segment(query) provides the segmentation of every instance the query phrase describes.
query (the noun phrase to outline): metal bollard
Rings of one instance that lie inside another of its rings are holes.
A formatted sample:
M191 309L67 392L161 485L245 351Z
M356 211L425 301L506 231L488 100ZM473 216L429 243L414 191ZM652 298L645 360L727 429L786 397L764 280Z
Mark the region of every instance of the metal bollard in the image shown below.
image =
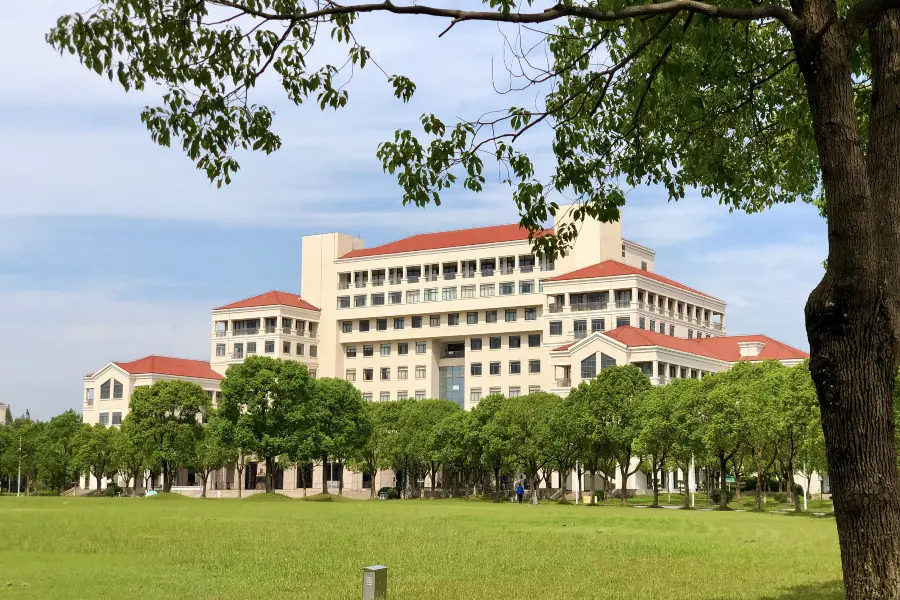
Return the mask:
M387 566L376 565L363 568L363 587L362 600L387 600Z

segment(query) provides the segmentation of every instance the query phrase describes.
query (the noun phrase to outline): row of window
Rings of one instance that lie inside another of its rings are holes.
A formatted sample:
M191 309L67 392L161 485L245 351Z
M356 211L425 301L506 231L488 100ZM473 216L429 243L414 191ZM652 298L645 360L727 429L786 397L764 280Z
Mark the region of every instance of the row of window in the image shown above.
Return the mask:
M247 355L257 354L257 342L247 342L245 343L234 343L232 354L233 358L243 358L245 346ZM296 356L305 356L305 344L297 342L294 348L292 341L283 341L282 346L282 353L286 355L292 354L292 349L295 348ZM266 340L264 343L264 352L268 354L275 354L275 340ZM227 349L226 344L216 344L216 356L223 357L227 356ZM314 358L317 357L317 345L309 345L309 356Z
M573 320L573 330L576 338L580 334L586 334L588 330L588 319ZM590 332L601 332L606 330L606 323L604 318L594 318L590 320ZM549 324L549 334L554 336L563 334L563 321L551 321ZM616 327L630 326L630 317L625 316L616 317ZM646 319L640 316L638 325L640 329L648 329ZM653 319L649 319L649 331L657 331L657 322ZM666 334L666 324L661 321L658 324L658 332L662 334ZM675 337L675 325L670 324L668 330L668 335ZM694 339L694 329L688 329L688 339ZM696 331L697 339L703 337L702 332ZM708 332L705 337L710 338L710 334Z
M429 315L429 327L439 327L443 324L450 326L456 326L460 325L462 313L448 313L444 315ZM465 313L465 321L467 325L474 325L479 323L480 313L476 311ZM537 307L525 307L524 312L524 320L534 322L537 318ZM505 309L504 314L504 322L516 322L518 318L518 309ZM497 323L499 314L497 310L484 311L484 322L489 323ZM392 320L393 330L403 330L406 326L406 317L394 317ZM371 319L362 319L357 322L357 331L362 332L371 331ZM389 319L385 318L375 319L375 331L384 331L388 329ZM411 328L423 328L424 316L411 316L410 321ZM342 321L342 333L352 333L354 329L354 321Z
M522 347L522 335L508 335L507 348L516 349ZM541 347L541 333L527 335L528 348ZM483 347L483 337L472 337L470 341L470 350L479 352ZM489 338L489 348L493 350L502 348L502 336L493 336ZM398 342L396 346L397 355L408 355L410 348L409 342ZM380 356L390 356L393 350L393 343L382 343L379 348ZM362 347L362 357L374 357L375 345L365 344ZM345 354L347 358L355 358L358 354L357 345L346 345ZM427 343L423 341L416 341L415 346L415 354L425 354L427 350Z
M470 388L470 403L477 403L482 399L483 395L482 388ZM510 386L506 395L510 398L520 397L522 391L521 386ZM378 399L382 402L392 401L391 392L384 391L379 393ZM417 400L424 400L427 396L427 390L416 390L413 397ZM408 390L402 390L397 392L396 400L407 400L410 396ZM491 395L503 393L501 387L489 387L487 393ZM534 385L527 388L528 394L540 392L542 388L538 385ZM374 397L374 393L364 393L363 398L367 401L373 401Z
M100 400L118 399L122 399L124 395L124 384L114 379L109 379L100 385ZM95 393L94 388L87 388L85 391L85 400L87 405L93 405L95 397Z
M122 412L111 412L112 418L110 423L110 412L99 412L99 423L104 426L113 425L121 425L122 421Z
M517 375L522 373L522 366L521 361L516 360L508 361L508 373L511 375ZM541 372L541 361L537 359L528 360L528 374L537 374ZM478 362L474 362L470 364L470 374L473 376L480 376L483 374L482 363ZM501 362L489 362L489 375L501 375Z
M536 282L531 279L517 282L503 282L498 285L493 283L477 285L469 285L458 287L428 288L422 291L418 290L407 290L404 302L411 304L423 302L435 302L440 300L473 299L477 297L494 297L498 291L500 296L515 295L518 288L518 294L530 294L536 292ZM402 291L383 293L359 294L352 296L352 305L356 307L377 306L402 304L404 299ZM351 295L337 297L338 308L351 308Z
M409 367L404 366L396 368L396 374L397 380L408 380L409 376ZM416 379L425 379L427 374L427 368L423 365L419 365L414 367L414 374ZM362 381L374 381L375 368L364 368L362 371ZM381 367L379 371L380 380L387 381L391 379L391 367ZM346 381L355 382L357 379L357 372L356 368L346 369L345 376Z

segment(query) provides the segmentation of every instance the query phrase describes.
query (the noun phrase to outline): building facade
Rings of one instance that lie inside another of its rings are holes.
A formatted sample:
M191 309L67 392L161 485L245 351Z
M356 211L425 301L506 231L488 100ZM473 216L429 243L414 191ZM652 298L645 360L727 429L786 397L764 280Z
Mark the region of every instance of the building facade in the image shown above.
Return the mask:
M515 224L416 235L367 249L362 239L338 232L303 237L300 294L272 291L216 308L212 312L209 362L192 361L204 366L205 377L192 377L213 395L228 367L254 353L303 362L314 376L342 378L354 383L368 401L435 398L450 399L466 410L475 407L482 397L496 392L512 397L542 390L562 395L610 365L635 364L658 386L673 378L694 377L725 370L735 362L773 359L792 365L807 358L807 354L764 335L726 335L726 302L654 272L655 251L621 237L621 222L607 223L586 219L573 248L555 262L534 254L526 231ZM178 374L161 372L177 370L173 365L148 360L110 364L85 379L84 421L117 424L127 411L127 399L135 386ZM346 488L354 491L373 485L392 485L390 474L380 474L374 483L357 474L343 473ZM284 490L294 489L309 479L290 469L281 474ZM321 489L321 469L315 469L308 487ZM572 207L559 207L560 221L568 219ZM641 488L637 480L626 487Z

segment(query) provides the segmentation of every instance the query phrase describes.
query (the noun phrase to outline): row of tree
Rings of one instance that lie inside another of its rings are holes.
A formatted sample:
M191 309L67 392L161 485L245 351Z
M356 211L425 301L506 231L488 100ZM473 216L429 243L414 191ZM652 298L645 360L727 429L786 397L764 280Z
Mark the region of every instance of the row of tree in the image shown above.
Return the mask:
M10 481L21 463L23 479L61 491L87 473L96 481L116 476L128 486L148 485L151 477L162 476L164 490L169 492L179 469L190 469L198 476L205 493L210 474L224 466L236 469L239 494L244 466L251 460L265 463L265 491L274 491L276 471L289 465L322 464L322 492L327 492L325 467L330 461L373 476L379 471L393 471L401 495L422 495L426 481L467 494L501 493L513 478L525 476L533 495L540 484L552 488L552 473L562 474L555 494L562 495L567 475L585 476L592 499L599 480L606 494L617 493L625 501L628 479L641 470L651 481L657 505L662 473L681 472L683 484L694 463L716 479L706 487L726 489L726 477L734 476L739 494L742 479L755 474L757 508L761 508L766 483L774 477L782 482L799 511L793 476L825 472L824 446L816 397L806 362L790 368L777 362L743 363L700 380L678 379L657 388L632 365L605 368L595 379L580 384L565 398L542 392L511 398L491 394L468 413L448 400L406 400L368 404L353 385L341 379L312 379L303 364L255 355L228 370L218 407L213 407L208 393L195 384L170 380L136 388L121 428L84 424L72 410L43 423L19 418L0 431L0 475ZM720 502L724 509L729 496L722 492Z

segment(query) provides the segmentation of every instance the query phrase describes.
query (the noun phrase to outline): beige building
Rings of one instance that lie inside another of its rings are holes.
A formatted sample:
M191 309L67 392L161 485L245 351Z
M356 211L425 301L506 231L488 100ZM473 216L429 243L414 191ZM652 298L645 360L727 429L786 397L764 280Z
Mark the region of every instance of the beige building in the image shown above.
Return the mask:
M582 380L592 378L607 365L636 364L658 386L673 378L694 377L726 369L735 362L774 359L791 365L808 357L805 353L762 335L726 336L726 302L654 272L655 251L621 237L621 222L603 223L587 219L571 252L553 262L533 254L527 233L516 224L417 235L367 249L362 239L337 232L303 237L301 295L272 291L213 309L208 371L217 377L252 353L305 362L313 375L348 379L372 402L410 398L445 398L471 410L487 394L500 393L512 397L541 390L564 395ZM131 389L140 383L117 363L85 379L85 421L96 423L103 412L111 425L125 414ZM105 410L97 406L97 389L119 373L119 398L108 398ZM372 484L357 474L345 473L345 488L358 490ZM290 468L281 477L286 491L297 488L300 476ZM310 488L321 488L321 469L316 468ZM200 384L212 391L218 386L217 378L209 377ZM380 474L375 485L391 485L391 474ZM228 488L234 477L222 475L220 483ZM568 219L569 207L560 207L561 220ZM641 488L637 479L627 487Z

